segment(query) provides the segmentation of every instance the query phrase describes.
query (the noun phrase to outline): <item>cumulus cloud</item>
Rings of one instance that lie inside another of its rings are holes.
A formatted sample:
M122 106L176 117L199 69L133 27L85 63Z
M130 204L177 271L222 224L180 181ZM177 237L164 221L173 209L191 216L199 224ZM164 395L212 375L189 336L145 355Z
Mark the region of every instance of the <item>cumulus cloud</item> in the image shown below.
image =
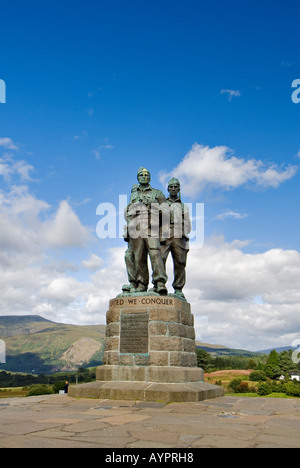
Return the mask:
M99 255L93 254L91 252L89 259L85 260L84 260L81 262L83 267L91 271L95 271L99 269L103 264L103 259L98 256Z
M75 279L70 276L60 276L52 279L46 287L42 288L39 292L39 298L53 305L55 303L61 305L66 306L73 303L78 297L82 289L82 285Z
M268 165L259 160L253 159L246 160L235 156L230 148L223 146L217 146L212 148L195 143L191 149L185 156L178 166L173 169L170 173L160 173L160 179L162 184L166 185L167 180L171 177L179 178L181 183L182 191L186 196L194 197L208 187L218 187L227 190L235 189L246 184L251 186L267 188L277 188L280 184L293 177L297 171L297 166L288 166L285 168L279 168L276 164Z
M76 305L78 300L85 291L86 285L71 276L77 268L72 262L64 261L55 255L50 254L51 249L61 250L71 247L81 249L90 243L91 236L89 230L83 226L75 212L66 200L62 201L58 208L52 207L49 203L34 196L27 185L18 185L6 184L0 191L0 309L2 315L39 313L51 319L58 319L64 309L66 315L75 300ZM9 173L13 173L19 162L13 159L5 158ZM23 181L22 171L17 171L16 176L19 183Z
M17 176L21 178L22 181L27 181L31 180L30 172L33 170L33 166L29 164L24 161L15 161L10 155L6 155L0 158L0 174L6 182L10 182L13 176Z
M91 251L91 235L67 200L62 200L57 208L33 195L28 186L23 184L21 173L16 173L20 183L3 187L0 191L0 307L1 315L26 314L37 314L54 321L79 324L105 323L105 316L110 299L117 296L127 279L124 256L126 246L111 248L103 259ZM300 253L294 250L273 249L258 253L245 253L245 248L250 249L249 240L239 240L229 243L222 238L207 240L203 246L194 246L192 254L188 256L186 296L192 307L197 335L202 341L249 349L258 349L291 344L294 339L299 339L300 329L300 294L299 290L300 274ZM186 176L185 183L191 176L192 193L197 192L200 184L210 184L212 180L217 184L232 188L239 186L256 173L256 181L265 174L266 168L257 161L245 161L228 155L225 147L207 148L196 145L177 171ZM78 249L80 261L67 261L63 254L70 247ZM173 272L171 257L168 263L168 289L172 291ZM213 180L212 169L218 170L216 162L220 163L223 180L218 172ZM195 180L190 165L190 156L195 164ZM15 162L12 158L6 161L11 171ZM203 172L196 173L202 167L206 168L205 176L201 179ZM233 216L228 210L222 217ZM250 171L250 176L245 173L245 165ZM273 168L279 178L279 168ZM227 164L234 173L227 172Z
M13 142L11 138L5 137L0 137L0 148L4 153L0 158L0 176L2 176L7 183L11 183L13 177L16 176L23 181L28 181L32 180L30 174L34 169L32 165L23 160L16 160L14 157L15 153L19 150L19 147Z
M46 242L50 247L54 248L77 247L84 247L90 238L90 235L88 231L81 223L78 217L72 209L67 200L63 200L60 205L55 215L54 219L48 221L43 224L42 234Z
M17 145L13 142L11 138L5 137L0 137L0 147L2 147L9 150L17 150L19 149Z
M14 253L21 252L40 252L41 238L39 235L40 221L40 214L51 207L46 202L39 200L29 193L28 187L24 186L14 186L8 191L0 190L0 221L1 225L0 234L0 248L3 255L13 251Z
M186 296L192 307L198 339L206 342L223 344L232 347L257 350L275 346L282 346L291 344L293 340L299 338L300 328L300 317L298 313L300 302L299 284L300 278L300 253L294 250L274 249L254 254L244 252L245 245L249 246L249 241L236 241L228 243L221 237L209 239L204 246L193 250L193 255L188 256ZM86 323L105 322L105 314L110 299L120 293L123 283L127 281L124 259L124 248L112 248L109 252L109 262L104 262L85 284L81 293L84 299L77 309L76 318ZM172 261L170 257L167 267L169 279L168 288L172 293L173 269Z
M227 94L228 96L228 100L231 101L233 97L239 97L241 96L241 92L239 90L225 89L221 89L220 93L223 94Z
M88 235L77 216L67 202L62 202L54 214L50 216L53 209L49 204L34 197L26 187L13 188L9 193L0 192L0 220L2 228L0 232L0 306L2 315L21 314L38 314L55 321L68 323L85 324L104 323L109 300L121 292L122 285L127 282L124 258L125 247L110 248L105 259L87 250L85 259L80 261L76 270L75 265L49 255L49 248L64 248L76 244L82 253L86 251L81 247ZM228 244L223 238L209 239L203 247L195 248L188 258L186 296L192 306L197 336L202 341L249 349L262 349L271 346L287 345L300 336L300 318L299 314L300 300L299 286L300 278L300 253L293 250L274 249L255 254L245 253L244 249L250 242L237 240ZM172 261L168 261L169 291L173 280ZM83 269L91 275L83 278L75 277L74 273ZM70 226L62 230L63 219L70 220ZM68 242L68 234L78 233ZM42 236L46 231L49 236Z
M217 215L216 218L216 219L220 220L224 220L228 218L237 219L243 219L247 217L249 215L245 214L242 214L238 212L230 210L228 210L224 212Z
M255 254L244 253L238 242L227 243L222 239L212 240L190 256L188 262L188 271L187 294L191 299L198 337L207 342L221 343L230 346L254 349L263 349L269 346L279 346L288 345L300 335L300 318L298 312L300 304L300 297L298 285L300 280L300 252L293 250L274 249Z

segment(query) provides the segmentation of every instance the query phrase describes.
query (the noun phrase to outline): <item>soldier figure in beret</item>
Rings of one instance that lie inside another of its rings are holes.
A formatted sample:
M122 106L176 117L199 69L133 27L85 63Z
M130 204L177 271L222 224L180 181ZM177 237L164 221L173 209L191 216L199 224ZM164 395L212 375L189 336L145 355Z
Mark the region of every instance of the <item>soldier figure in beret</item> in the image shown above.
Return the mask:
M167 290L166 286L167 278L164 262L162 256L159 233L160 228L159 223L160 217L158 212L163 205L167 206L166 199L163 193L159 190L152 188L150 184L151 176L149 171L142 167L138 170L137 177L139 184L135 184L132 189L130 200L126 211L127 231L125 239L128 243L128 248L125 254L125 261L130 285L123 285L123 292L127 293L134 292L147 292L149 280L148 261L148 255L149 255L153 271L152 280L154 286L153 290L160 294L167 294ZM152 216L156 209L158 216Z

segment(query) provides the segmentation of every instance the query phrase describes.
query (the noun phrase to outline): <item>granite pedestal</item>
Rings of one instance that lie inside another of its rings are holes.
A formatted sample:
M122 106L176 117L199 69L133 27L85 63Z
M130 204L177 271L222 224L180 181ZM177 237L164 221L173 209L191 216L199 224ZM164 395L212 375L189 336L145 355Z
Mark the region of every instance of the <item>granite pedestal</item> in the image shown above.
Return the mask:
M203 370L197 367L197 362L194 325L194 320L189 303L174 296L160 296L156 294L137 294L130 296L122 296L111 300L107 316L106 339L104 358L104 365L97 368L96 375L96 382L70 387L69 392L70 396L116 399L153 401L157 400L168 401L198 401L208 398L223 396L224 392L222 387L209 384L204 382Z

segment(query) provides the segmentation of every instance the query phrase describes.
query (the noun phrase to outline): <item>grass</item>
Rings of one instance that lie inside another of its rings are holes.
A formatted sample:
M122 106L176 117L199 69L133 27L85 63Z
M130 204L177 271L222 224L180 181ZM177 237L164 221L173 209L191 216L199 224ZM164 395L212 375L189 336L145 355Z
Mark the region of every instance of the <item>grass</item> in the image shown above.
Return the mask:
M1 388L0 391L0 399L3 398L9 398L24 397L26 396L28 392L28 388L26 389L23 388L25 387L14 387L12 388Z
M250 370L224 370L222 371L218 371L205 374L205 380L206 382L214 384L221 381L222 385L225 389L226 396L248 397L253 398L268 398L287 399L298 398L284 393L274 392L266 396L262 396L255 392L241 393L235 393L228 391L230 381L237 378L241 378L244 382L248 382L249 388L257 389L259 382L249 381L249 376L252 371Z
M265 396L261 396L257 393L226 393L226 396L249 397L254 398L272 398L289 399L296 398L298 397L294 397L281 393L274 392L270 394Z

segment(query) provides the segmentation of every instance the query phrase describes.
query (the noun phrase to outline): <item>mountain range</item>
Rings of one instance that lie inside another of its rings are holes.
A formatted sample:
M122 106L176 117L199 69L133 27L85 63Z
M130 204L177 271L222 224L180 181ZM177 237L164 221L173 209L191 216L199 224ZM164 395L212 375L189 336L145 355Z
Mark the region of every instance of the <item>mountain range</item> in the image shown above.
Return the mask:
M81 366L91 366L96 365L102 362L104 348L105 332L105 325L79 326L52 322L39 316L6 316L0 317L0 338L5 342L6 352L6 363L0 365L0 369L18 372L33 373L37 374L42 373L50 373L60 371L71 371L76 370Z
M75 371L81 366L90 367L102 364L105 340L105 325L97 325L83 326L57 323L35 315L25 316L0 316L0 339L5 342L6 352L6 363L0 363L0 369L16 372L32 373L36 374L63 371ZM221 345L208 344L196 341L197 348L205 350L215 356L238 355L253 356L267 351L256 352L239 349L234 349Z

